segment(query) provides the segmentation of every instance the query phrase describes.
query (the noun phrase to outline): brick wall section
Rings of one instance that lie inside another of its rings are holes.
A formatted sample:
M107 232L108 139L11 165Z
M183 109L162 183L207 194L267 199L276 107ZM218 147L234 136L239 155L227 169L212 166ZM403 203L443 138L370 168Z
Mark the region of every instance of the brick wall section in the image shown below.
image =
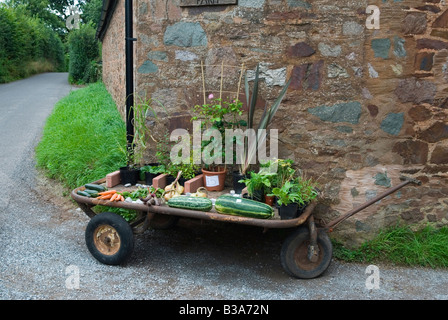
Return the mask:
M207 93L216 93L219 87L220 63L237 67L225 69L224 90L234 91L238 82L238 67L243 65L252 71L259 62L264 80L261 88L262 102L272 103L286 80L292 77L292 83L272 126L278 129L281 141L279 158L292 158L309 176L318 177L325 195L317 209L319 218L328 220L347 211L400 182L399 177L403 174L413 175L425 183L420 187L407 187L356 215L340 225L334 235L350 246L370 237L379 229L398 223L448 225L448 8L442 1L404 0L341 1L315 0L239 0L238 5L180 8L178 0L140 0L134 3L137 15L136 92L159 100L167 109L159 108L160 121L147 120L155 136L164 130L190 126L191 108L202 101L201 61L210 66L205 67ZM122 68L108 68L112 63L107 59L119 59L113 45L103 46L105 81L115 97L113 83L119 82ZM367 5L376 5L380 10L380 30L365 28ZM106 37L125 32L112 22ZM152 145L148 155L154 155Z
M102 44L103 77L103 82L115 101L120 112L124 120L125 110L125 98L126 94L125 73L125 21L124 14L125 10L124 5L125 0L118 0L115 11L105 35Z

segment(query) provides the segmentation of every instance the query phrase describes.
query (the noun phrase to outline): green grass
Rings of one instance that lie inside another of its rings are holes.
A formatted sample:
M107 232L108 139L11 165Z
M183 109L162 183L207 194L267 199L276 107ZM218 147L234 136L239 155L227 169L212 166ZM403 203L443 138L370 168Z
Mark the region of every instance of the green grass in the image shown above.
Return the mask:
M103 178L106 174L114 171L126 164L125 154L121 151L126 147L126 131L125 124L120 115L113 100L102 82L98 82L72 92L57 103L52 113L48 118L43 131L43 136L36 149L36 162L38 168L43 168L50 178L57 179L69 188L73 189L86 183Z
M339 243L334 242L334 257L341 260L352 262L390 262L398 265L411 266L417 266L437 268L448 268L448 228L444 227L437 229L429 225L417 231L411 230L409 226L398 226L381 231L375 239L368 241L356 249L351 250L344 247Z

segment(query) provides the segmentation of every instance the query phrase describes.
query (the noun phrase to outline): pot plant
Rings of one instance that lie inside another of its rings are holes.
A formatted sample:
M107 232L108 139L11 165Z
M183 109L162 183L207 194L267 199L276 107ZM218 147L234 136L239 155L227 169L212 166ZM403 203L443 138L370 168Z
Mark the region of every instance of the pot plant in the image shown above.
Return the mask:
M143 98L139 96L135 96L134 102L129 111L133 113L133 124L134 132L132 138L132 142L127 144L126 148L124 151L126 155L126 166L120 168L120 176L122 184L127 184L129 183L135 185L140 178L140 168L142 165L143 155L146 148L146 142L149 136L155 141L151 134L149 129L146 125L146 120L149 112L151 112L157 121L157 115L154 108L150 105L154 102L161 103L151 99Z
M168 184L172 183L177 176L180 171L182 175L178 178L178 182L182 185L184 185L185 181L186 181L193 178L197 175L198 175L200 171L200 167L199 166L194 164L190 160L190 163L170 164L165 172L166 173L168 174L167 179L167 184ZM174 179L172 180L169 178L173 177Z
M276 187L272 189L271 195L275 196L277 200L279 214L282 220L285 219L292 219L297 217L298 204L300 200L300 197L298 185L292 181L287 181L280 187Z
M146 185L152 185L152 180L157 176L160 174L166 172L165 165L164 165L156 163L152 163L141 167L140 170L140 180L144 180Z
M311 179L307 179L302 175L294 176L295 170L290 167L290 160L287 161L285 166L279 168L279 173L277 181L280 185L272 189L271 195L276 197L281 219L292 219L299 216L310 202L318 196L317 183ZM282 180L286 178L288 180Z
M267 174L261 171L257 173L253 171L250 173L250 177L239 181L244 183L247 188L248 193L250 198L257 201L263 202L265 197L264 197L266 193L271 193L271 189L272 185L271 182L271 178L274 174Z
M223 190L227 171L226 163L222 161L226 155L223 147L225 144L225 133L226 129L236 129L245 126L246 122L238 118L242 115L242 103L237 98L229 102L222 99L220 93L220 98L214 98L213 94L209 94L209 103L194 106L194 111L197 115L191 118L194 120L201 120L201 129L206 129L204 136L210 138L207 140L202 139L201 146L202 159L203 163L202 172L204 176L204 185L208 191L219 191Z
M248 107L247 124L247 129L255 129L255 143L249 143L249 139L247 135L244 138L243 145L244 151L239 160L240 166L238 172L234 172L234 176L239 175L243 177L247 174L250 165L256 163L256 155L259 146L265 143L268 135L266 128L270 125L284 97L291 82L291 79L289 79L274 102L268 109L266 104L263 113L257 126L255 126L254 121L255 110L259 89L259 65L257 65L254 82L251 96L247 72L245 79L245 88L246 102Z

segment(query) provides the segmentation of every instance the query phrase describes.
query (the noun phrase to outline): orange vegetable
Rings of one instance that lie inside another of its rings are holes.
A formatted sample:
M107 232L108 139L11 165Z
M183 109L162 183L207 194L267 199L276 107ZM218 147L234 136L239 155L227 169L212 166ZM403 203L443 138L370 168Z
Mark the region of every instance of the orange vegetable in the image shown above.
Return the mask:
M113 194L109 194L105 195L102 195L98 197L97 198L97 199L106 200L111 198Z
M114 193L110 199L110 201L114 201L118 199L119 198L119 194L118 193Z
M100 192L97 194L101 195L104 195L113 194L117 192L116 190L110 190L106 191Z

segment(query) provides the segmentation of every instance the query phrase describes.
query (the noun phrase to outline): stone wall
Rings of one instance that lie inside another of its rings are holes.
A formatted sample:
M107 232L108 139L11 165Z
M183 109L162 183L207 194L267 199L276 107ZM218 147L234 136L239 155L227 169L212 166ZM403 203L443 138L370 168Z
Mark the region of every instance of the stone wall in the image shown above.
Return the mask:
M318 218L328 221L398 184L400 175L407 174L425 182L421 187L408 186L342 223L333 234L350 246L372 237L378 229L398 223L447 225L448 219L448 87L448 12L443 0L374 0L368 1L346 0L239 0L237 5L181 8L178 0L138 0L136 34L137 38L136 85L137 93L159 100L167 109L159 109L161 120L149 122L156 134L163 128L190 127L191 107L203 101L201 62L205 65L206 93L217 93L220 83L221 67L224 63L223 89L228 92L237 90L241 65L252 71L259 62L263 79L261 105L272 102L288 78L293 81L271 127L279 129L279 157L293 159L306 174L319 179L325 196L318 207ZM379 29L366 28L367 5L376 5L380 10ZM106 78L109 71L104 67Z

